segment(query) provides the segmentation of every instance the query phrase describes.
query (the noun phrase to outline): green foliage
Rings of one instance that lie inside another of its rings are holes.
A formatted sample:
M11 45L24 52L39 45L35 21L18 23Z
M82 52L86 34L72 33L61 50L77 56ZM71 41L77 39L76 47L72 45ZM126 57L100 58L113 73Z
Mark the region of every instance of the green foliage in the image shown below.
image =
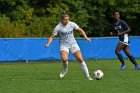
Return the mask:
M110 31L110 25L112 22L112 16L114 11L117 10L121 12L122 18L123 19L128 22L132 30L132 35L140 35L139 31L140 31L139 27L140 15L140 1L138 0L0 0L0 37L47 37L51 35L54 28L59 22L60 21L59 17L60 17L62 11L64 11L68 12L70 16L70 20L76 22L79 26L85 30L88 35L89 36L93 37L94 36L108 36L108 32ZM80 34L75 32L75 36L80 36Z
M0 37L23 37L24 35L25 30L23 26L20 24L15 22L11 23L9 18L8 18L4 16L3 16L1 17L0 18Z

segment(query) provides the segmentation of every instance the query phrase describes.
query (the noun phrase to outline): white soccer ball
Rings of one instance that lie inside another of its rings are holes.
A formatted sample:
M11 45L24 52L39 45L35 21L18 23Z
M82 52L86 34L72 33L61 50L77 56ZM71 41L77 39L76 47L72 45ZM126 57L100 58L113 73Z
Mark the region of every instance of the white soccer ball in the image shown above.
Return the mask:
M94 78L97 80L101 80L104 76L104 74L102 70L98 70L94 71Z

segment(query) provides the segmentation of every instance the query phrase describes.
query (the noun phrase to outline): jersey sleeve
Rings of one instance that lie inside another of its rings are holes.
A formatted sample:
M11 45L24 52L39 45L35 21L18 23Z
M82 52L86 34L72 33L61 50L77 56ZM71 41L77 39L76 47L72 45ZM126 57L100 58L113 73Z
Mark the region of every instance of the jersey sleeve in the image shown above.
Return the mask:
M77 30L79 27L76 23L72 22L72 26L74 30Z
M57 36L59 30L57 26L54 28L53 35Z
M124 21L123 22L123 26L126 31L129 27L128 24Z

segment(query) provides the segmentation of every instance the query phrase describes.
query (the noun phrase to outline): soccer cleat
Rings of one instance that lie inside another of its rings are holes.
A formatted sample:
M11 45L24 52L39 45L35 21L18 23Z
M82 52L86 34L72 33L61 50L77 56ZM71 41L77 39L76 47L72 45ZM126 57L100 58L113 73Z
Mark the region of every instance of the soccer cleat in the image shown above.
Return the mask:
M126 64L123 64L120 68L121 72L122 71L126 68Z
M90 77L90 76L86 78L89 80L94 80Z
M140 66L139 65L135 65L135 70L140 70Z
M66 70L65 70L60 73L60 78L62 78L67 74L68 70L67 68Z

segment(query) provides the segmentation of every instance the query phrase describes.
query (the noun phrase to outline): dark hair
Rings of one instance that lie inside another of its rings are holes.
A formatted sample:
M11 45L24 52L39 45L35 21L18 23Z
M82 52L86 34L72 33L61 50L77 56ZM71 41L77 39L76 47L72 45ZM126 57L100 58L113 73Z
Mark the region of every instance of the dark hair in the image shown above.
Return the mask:
M119 13L120 16L120 12L119 11L114 11L114 14L117 12Z
M63 21L64 17L69 17L69 15L64 11L63 11L60 18L61 18Z

